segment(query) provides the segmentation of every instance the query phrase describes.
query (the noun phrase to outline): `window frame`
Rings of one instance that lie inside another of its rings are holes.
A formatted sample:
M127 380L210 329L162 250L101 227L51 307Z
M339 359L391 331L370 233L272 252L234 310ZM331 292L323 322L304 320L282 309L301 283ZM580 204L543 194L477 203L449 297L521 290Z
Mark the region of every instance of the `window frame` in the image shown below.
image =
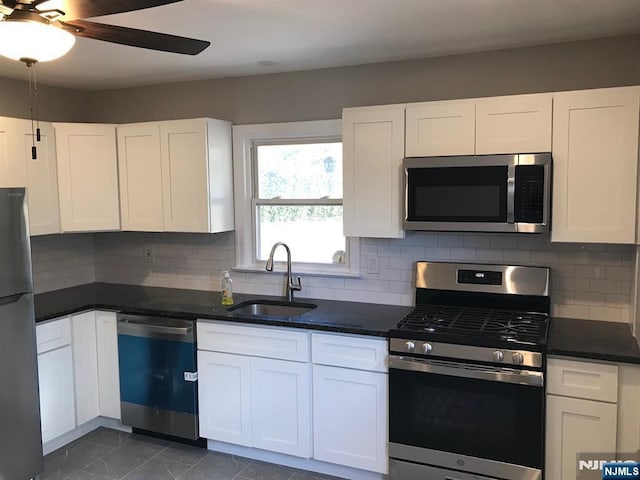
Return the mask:
M342 141L342 120L331 120L245 125L233 125L233 134L235 220L236 264L234 270L256 272L265 271L265 261L257 260L257 204L269 204L269 199L258 199L253 196L257 191L257 160L254 155L254 149L260 145L295 143L316 143L324 141ZM350 277L359 277L359 239L354 237L346 237L347 260L345 264L329 264L293 262L293 268L297 274ZM343 205L343 199L289 199L287 204L320 205ZM275 262L279 266L285 262Z

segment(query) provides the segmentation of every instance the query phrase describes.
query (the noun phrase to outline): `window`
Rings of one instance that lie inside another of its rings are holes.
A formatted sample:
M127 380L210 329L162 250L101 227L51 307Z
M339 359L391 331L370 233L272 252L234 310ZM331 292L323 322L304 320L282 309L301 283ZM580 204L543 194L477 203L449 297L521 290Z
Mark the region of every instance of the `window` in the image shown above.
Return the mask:
M357 273L357 240L344 238L342 231L342 158L341 121L329 121L240 126L234 126L237 269L263 269L272 247L279 240L290 246L296 272L347 275ZM278 262L286 260L285 249L278 249L275 258Z

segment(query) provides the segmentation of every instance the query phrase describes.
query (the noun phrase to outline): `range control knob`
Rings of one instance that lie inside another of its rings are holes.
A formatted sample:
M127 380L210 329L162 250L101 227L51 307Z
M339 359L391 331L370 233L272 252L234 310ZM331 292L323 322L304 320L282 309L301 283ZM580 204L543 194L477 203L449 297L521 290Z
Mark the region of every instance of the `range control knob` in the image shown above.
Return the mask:
M523 364L524 360L524 355L520 352L514 352L512 356L513 363L519 365Z
M413 352L415 349L415 343L412 341L408 341L406 342L405 343L405 347L406 351L411 352Z
M502 362L504 358L504 353L501 351L498 350L493 352L493 360L497 362Z
M428 354L432 352L433 348L431 344L425 342L423 345L423 353Z

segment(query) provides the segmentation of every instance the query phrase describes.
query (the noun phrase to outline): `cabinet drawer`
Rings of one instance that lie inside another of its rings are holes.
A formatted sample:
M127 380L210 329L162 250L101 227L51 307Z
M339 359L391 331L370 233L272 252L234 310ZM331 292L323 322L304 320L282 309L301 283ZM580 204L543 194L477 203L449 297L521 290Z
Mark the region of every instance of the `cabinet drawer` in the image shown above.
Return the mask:
M247 326L225 323L213 323L205 321L197 321L197 337L198 349L212 351L304 362L309 362L309 333L304 331L296 331L279 327L274 328Z
M374 338L353 336L322 334L312 333L312 363L317 364L383 372L387 372L386 358L387 354L387 344L386 340Z
M36 328L37 353L40 354L71 344L71 332L70 319L66 317L61 319L42 324L37 325Z
M547 393L551 394L609 402L613 403L617 402L618 392L618 366L552 358L548 360Z

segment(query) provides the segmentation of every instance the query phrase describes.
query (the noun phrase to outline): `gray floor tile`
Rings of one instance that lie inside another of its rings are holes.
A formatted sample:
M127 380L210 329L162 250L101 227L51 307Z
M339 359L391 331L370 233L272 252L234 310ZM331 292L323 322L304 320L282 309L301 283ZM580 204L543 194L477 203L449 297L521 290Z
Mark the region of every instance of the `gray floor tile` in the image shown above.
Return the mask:
M299 469L290 480L346 480L341 478L318 473L305 471Z
M125 480L174 480L179 476L191 468L191 465L173 461L156 456L125 477Z
M92 463L83 469L84 471L106 477L112 479L118 479L122 478L168 447L164 444L161 444L153 439L146 440L136 436L130 439L104 457Z
M67 480L109 480L105 477L100 476L90 473L82 471L80 471L68 477L67 476Z
M87 435L85 438L93 442L113 447L117 447L132 437L130 433L109 429L102 427Z
M214 452L211 453L180 477L179 480L231 480L236 478L237 474L247 467L252 462L248 459Z
M196 464L209 454L209 451L204 448L197 447L180 444L174 444L159 454L159 457L169 460L192 465Z
M41 480L59 479L61 480L78 471L100 458L108 454L115 449L83 439L71 444L50 454L45 457L45 471L40 477Z
M292 468L258 461L254 461L239 473L238 478L249 480L290 480L296 472L296 470Z

